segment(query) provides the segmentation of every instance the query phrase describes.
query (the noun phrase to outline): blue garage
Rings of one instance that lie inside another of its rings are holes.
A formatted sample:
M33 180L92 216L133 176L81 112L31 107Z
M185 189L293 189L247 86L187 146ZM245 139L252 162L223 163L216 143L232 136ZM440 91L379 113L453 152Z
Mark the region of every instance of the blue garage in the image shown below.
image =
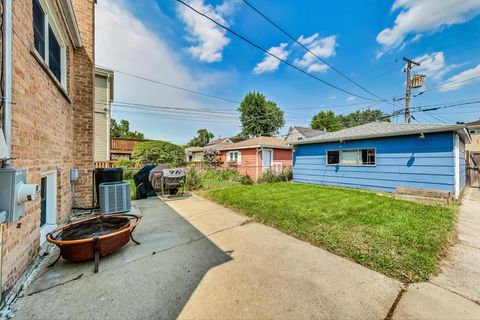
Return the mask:
M316 136L292 142L294 146L293 161L293 179L298 182L395 192L397 187L450 191L457 198L465 186L466 180L465 144L470 142L471 138L465 125L396 124L383 122L374 122L367 124L334 132L321 132Z

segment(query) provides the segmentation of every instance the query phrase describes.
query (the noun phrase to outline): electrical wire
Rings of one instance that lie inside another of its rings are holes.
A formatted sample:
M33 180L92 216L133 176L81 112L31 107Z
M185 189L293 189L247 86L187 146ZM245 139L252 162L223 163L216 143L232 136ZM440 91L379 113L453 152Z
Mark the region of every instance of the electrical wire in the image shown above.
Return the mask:
M359 88L380 100L384 102L388 101L380 97L360 84L356 81L351 78L341 71L336 68L311 50L309 48L299 41L288 32L273 21L254 6L247 0L243 0L244 3L257 13L274 26L292 40L312 55L323 63Z
M98 67L108 69L121 74L140 79L146 81L162 85L171 88L191 93L210 98L220 100L226 102L237 104L241 102L235 100L214 95L201 92L191 89L185 88L175 85L170 84L162 81L152 79L142 76L137 75L116 69L95 65Z
M240 39L246 42L268 55L272 57L298 71L330 87L350 95L363 99L373 101L380 101L378 100L369 98L352 92L344 89L335 85L316 76L300 68L270 52L264 48L243 36L238 33L230 28L218 22L214 19L207 15L194 8L182 0L175 0L178 2L187 7L191 10L209 20L221 28L231 33Z

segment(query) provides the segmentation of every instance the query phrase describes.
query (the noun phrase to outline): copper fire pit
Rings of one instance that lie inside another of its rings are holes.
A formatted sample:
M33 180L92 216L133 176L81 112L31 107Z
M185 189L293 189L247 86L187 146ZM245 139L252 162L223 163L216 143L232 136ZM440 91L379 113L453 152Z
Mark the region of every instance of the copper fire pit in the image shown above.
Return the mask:
M132 233L142 217L129 214L109 214L80 220L60 227L56 229L47 235L46 240L58 246L60 250L60 255L52 265L61 257L69 261L83 261L95 259L95 273L98 271L99 258L107 255L117 250L128 243L131 238L137 244L141 244L132 238Z

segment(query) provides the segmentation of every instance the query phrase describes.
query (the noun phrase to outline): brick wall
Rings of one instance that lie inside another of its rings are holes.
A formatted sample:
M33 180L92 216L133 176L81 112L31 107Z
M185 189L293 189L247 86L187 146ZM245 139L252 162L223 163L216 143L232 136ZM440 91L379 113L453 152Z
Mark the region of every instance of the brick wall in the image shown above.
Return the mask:
M12 53L13 57L12 94L14 104L12 114L12 162L13 167L27 169L27 182L40 184L42 173L54 171L57 176L57 224L62 223L71 214L72 200L69 172L72 167L79 168L80 177L79 182L80 200L86 204L91 203L91 172L93 168L93 89L94 59L93 18L94 6L93 1L81 0L72 1L81 32L84 48L74 49L62 22L58 25L67 46L67 92L62 92L30 51L33 41L32 12L32 0L24 1L13 1L12 21L13 29ZM26 213L20 221L3 225L3 240L2 291L8 290L38 254L40 237L40 202L37 200L26 205ZM49 1L55 10L60 15L55 1ZM64 21L59 16L58 21Z

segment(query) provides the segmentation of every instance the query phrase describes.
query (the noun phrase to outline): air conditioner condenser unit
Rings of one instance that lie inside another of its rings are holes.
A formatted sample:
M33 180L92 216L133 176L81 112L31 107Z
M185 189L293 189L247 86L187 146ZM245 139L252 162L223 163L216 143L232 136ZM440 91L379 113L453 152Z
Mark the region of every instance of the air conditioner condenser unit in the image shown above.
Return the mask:
M130 190L130 184L127 182L107 182L99 184L99 195L100 213L104 214L123 213L131 211Z

